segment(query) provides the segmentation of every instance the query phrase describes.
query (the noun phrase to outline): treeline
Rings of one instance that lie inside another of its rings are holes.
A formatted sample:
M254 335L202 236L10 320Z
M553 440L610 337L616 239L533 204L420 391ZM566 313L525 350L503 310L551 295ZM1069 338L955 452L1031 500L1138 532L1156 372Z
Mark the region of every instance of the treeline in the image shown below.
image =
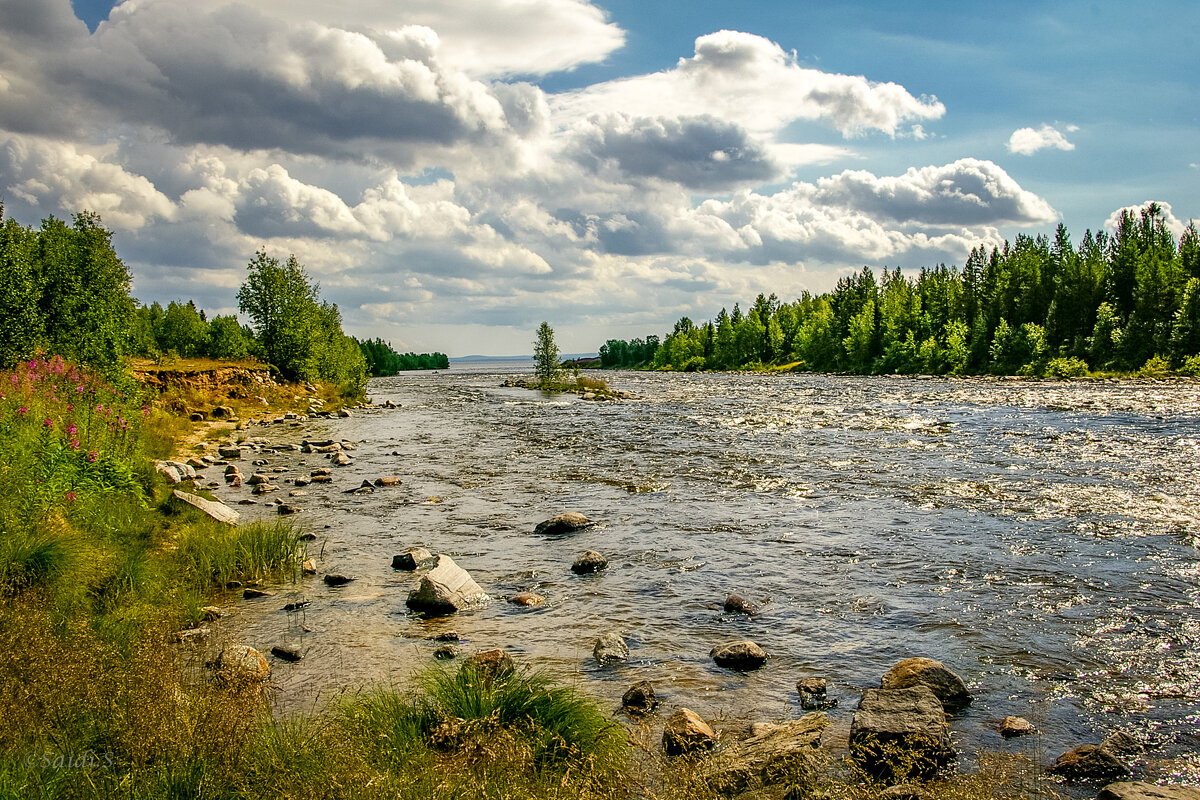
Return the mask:
M1177 242L1167 229L1161 208L1152 204L1138 214L1125 212L1113 234L1086 232L1077 248L1062 224L1053 237L1021 235L1000 249L974 248L962 269L940 265L911 278L886 268L878 278L869 268L839 281L834 291L816 296L806 292L792 304L760 294L748 311L722 309L715 320L698 325L684 317L664 340L608 341L599 352L604 367L647 367L678 370L766 368L773 365L818 371L854 373L1012 374L1072 376L1095 370L1200 373L1200 235L1191 223Z
M449 358L443 353L432 353L416 354L411 352L402 354L394 350L389 342L376 339L357 342L365 359L371 377L383 377L396 375L399 371L449 369Z
M0 203L0 368L8 368L39 353L54 354L113 376L123 371L128 356L206 356L225 359L257 358L275 367L285 380L316 380L337 384L344 394L361 396L367 379L367 363L356 340L343 334L338 306L321 300L318 288L293 256L283 263L260 250L249 263L247 278L237 295L240 310L251 320L247 327L232 315L209 318L190 301L140 306L130 295L130 272L114 251L110 233L93 212L75 214L71 225L51 216L35 229L6 218Z

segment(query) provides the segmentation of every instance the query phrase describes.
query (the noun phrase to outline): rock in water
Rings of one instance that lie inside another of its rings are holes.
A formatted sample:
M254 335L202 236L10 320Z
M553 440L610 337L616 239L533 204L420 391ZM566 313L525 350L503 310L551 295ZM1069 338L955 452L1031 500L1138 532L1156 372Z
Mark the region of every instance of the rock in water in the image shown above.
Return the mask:
M952 713L961 710L971 703L972 698L963 679L936 660L925 658L908 658L899 662L883 676L881 683L882 689L901 689L919 685L927 686L938 698L946 710Z
M571 570L577 574L591 574L606 569L608 565L607 560L599 553L589 549L579 556L572 565Z
M545 597L532 592L521 592L509 598L511 604L529 607L534 607L542 605L545 601Z
M593 655L597 663L602 666L625 662L629 657L630 651L622 637L615 633L609 632L602 635L596 640L593 650Z
M879 779L892 782L930 777L955 758L942 704L932 690L922 684L900 689L867 689L852 721L849 743L852 757L869 773Z
M725 612L730 613L740 613L748 615L756 614L758 610L756 606L739 595L735 594L731 594L726 599L723 607Z
M509 674L515 670L515 662L509 654L499 649L492 649L477 652L467 660L464 666L470 665L486 680L490 681Z
M392 567L395 570L412 571L434 563L434 557L429 550L419 547L408 548L405 553L393 556Z
M1059 756L1047 771L1063 778L1069 782L1100 781L1110 781L1130 776L1130 770L1112 753L1102 747L1091 745L1081 745Z
M1000 727L1000 733L1005 738L1011 738L1034 734L1036 731L1035 727L1027 720L1023 718L1009 715L1005 717Z
M1097 800L1200 800L1200 789L1192 787L1180 786L1162 786L1141 782L1116 782L1103 787L1097 796Z
M594 524L589 518L579 512L565 512L542 522L537 525L534 531L535 535L553 535L574 532L590 526Z
M272 647L271 654L279 659L290 662L298 662L303 657L298 649L293 647L276 645Z
M747 671L756 669L762 666L767 660L767 654L761 647L752 641L747 640L723 644L713 648L710 652L710 656L718 666L741 671Z
M651 713L659 704L652 685L649 681L640 681L628 689L622 696L622 709L632 716L643 716Z
M330 587L335 587L347 584L356 579L342 574L330 573L332 574L326 574L323 578L323 582Z
M684 755L701 750L710 750L716 745L715 732L699 715L687 708L681 708L668 719L663 734L663 747L668 756Z
M410 592L406 604L414 610L438 614L453 613L483 602L487 600L487 596L475 581L447 555L436 556L434 568L422 577L418 586Z
M806 678L797 681L797 689L801 703L801 707L805 710L823 710L832 708L837 705L837 699L830 700L827 695L827 680L823 678Z

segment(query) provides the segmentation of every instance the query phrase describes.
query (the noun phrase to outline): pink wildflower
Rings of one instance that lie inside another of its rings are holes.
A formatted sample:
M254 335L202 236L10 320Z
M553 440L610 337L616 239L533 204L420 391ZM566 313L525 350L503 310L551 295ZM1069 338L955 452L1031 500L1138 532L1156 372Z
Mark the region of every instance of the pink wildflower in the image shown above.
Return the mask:
M78 439L71 439L69 446L72 451L76 451L80 448L80 443Z
M66 501L70 503L74 503L76 499L76 494L72 491L66 493L65 497Z
M85 387L82 383L78 385L77 384L76 391L78 393L83 393L85 389Z
M29 411L28 406L21 406L17 411L18 415L23 416Z
M69 436L74 437L77 435L77 428L76 424L72 422L67 425L66 431Z
M38 361L35 359L28 362L28 369L32 370L36 369L38 365Z
M89 451L86 456L87 463L94 463L97 459L98 455L98 451Z
M48 429L54 427L54 421L50 418L45 418L43 421L43 426Z

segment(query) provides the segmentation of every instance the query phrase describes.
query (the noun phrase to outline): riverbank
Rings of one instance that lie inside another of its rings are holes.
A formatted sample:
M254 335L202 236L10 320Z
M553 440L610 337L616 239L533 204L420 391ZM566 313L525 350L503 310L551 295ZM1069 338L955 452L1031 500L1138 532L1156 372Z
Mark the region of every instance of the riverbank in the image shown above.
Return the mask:
M297 577L295 584L285 573L269 578L242 576L243 587L220 590L205 597L220 607L224 617L207 625L218 640L235 628L251 633L250 643L259 645L266 654L272 644L290 644L280 634L290 631L307 643L299 663L269 654L265 657L275 673L270 682L275 692L290 695L312 670L326 671L339 660L335 653L356 653L355 661L365 658L361 646L348 648L340 644L342 631L332 629L345 621L366 620L375 608L396 609L414 580L411 574L395 574L390 567L391 557L403 550L396 545L429 543L434 552L452 551L455 559L467 566L496 600L485 610L443 620L406 617L396 620L403 631L457 627L467 641L459 645L462 657L493 643L512 650L521 665L547 664L572 685L581 687L579 670L564 669L558 660L538 657L517 634L509 638L499 631L528 631L527 638L540 636L538 620L574 619L586 640L595 629L578 602L621 579L622 573L635 573L642 556L600 543L620 524L610 517L568 540L553 541L531 537L536 509L527 510L518 533L498 540L479 538L479 525L463 527L457 508L470 519L478 519L481 510L478 503L489 494L480 491L478 479L460 471L462 462L474 464L473 470L495 461L466 448L469 442L479 440L477 429L463 428L458 418L430 405L433 396L398 394L385 382L380 384L379 400L392 400L403 409L351 412L352 417L303 419L303 414L266 425L250 425L227 433L242 438L243 452L234 460L247 477L258 471L271 476L281 490L258 496L259 506L237 506L237 499L253 499L248 484L237 492L218 491L247 515L277 513L270 499L294 492L309 492L308 496L287 497L284 502L306 506L294 519L321 538L310 544L307 557L315 559L318 575L308 578ZM661 728L679 707L696 705L722 736L718 761L737 748L745 722L755 719L764 722L782 719L778 708L754 717L724 718L712 709L727 687L764 685L754 673L725 672L708 658L708 644L697 643L694 655L664 647L659 653L675 652L682 663L695 665L702 677L692 681L669 680L658 686L666 704L659 713L637 723L612 713L616 704L606 702L610 685L618 697L633 681L626 682L635 673L649 671L665 656L656 654L655 640L648 630L637 630L627 640L633 655L627 666L588 666L583 670L585 695L599 696L603 719L630 732L635 748L631 759L617 759L619 768L612 769L613 762L599 757L590 768L583 762L560 761L550 770L522 738L526 734L489 723L467 726L467 736L433 725L416 724L402 697L411 697L415 683L409 680L397 681L401 694L375 703L369 686L389 685L371 681L356 684L344 702L360 709L359 716L344 716L345 703L321 704L322 712L295 717L287 713L273 720L254 703L239 707L241 738L226 743L226 762L208 763L203 753L184 756L159 751L160 765L164 759L181 769L189 763L230 796L364 796L395 794L399 796L499 796L503 787L513 796L605 796L716 797L729 790L729 783L712 778L706 766L708 758L663 761L661 757ZM1045 761L1017 751L986 759L984 771L928 787L937 796L995 796L1001 774L1008 774L1015 797L1045 791L1036 774ZM757 620L733 618L718 623L719 628L757 630L773 658L760 675L767 681L778 681L781 676L771 664L782 664L790 675L783 690L792 694L797 675L812 673L812 668L795 669L780 640L780 625L792 614L783 596L777 592ZM829 797L877 797L883 787L859 781L841 771L840 758L845 751L840 744L832 749L814 748L829 759L828 770L819 776ZM591 578L572 577L564 553L599 544L614 561L612 568ZM534 410L544 418L560 414L567 425L572 418L569 405L541 405L535 397L504 408L504 418L524 426L538 419L519 413L522 409ZM491 557L510 562L508 572L515 577L537 564L536 572L544 572L541 559L527 560L537 551L545 551L562 565L565 576L562 580L546 575L514 580L491 565ZM313 486L299 486L297 478L311 479L326 455L334 456L343 451L353 462L331 470L335 478L318 493ZM411 664L400 671L406 674L436 664L432 653L443 644L421 639L417 647L422 656L414 661L406 650L385 651ZM879 682L881 671L860 682L829 668L834 696L842 694L842 708L853 707L849 683L864 686ZM205 692L207 674L201 658L190 661L192 672L181 683L185 696ZM397 538L380 538L375 527L376 509L394 519L403 511L406 521ZM498 602L500 598L517 595L520 588L540 591L548 601L541 607L527 607ZM401 487L374 487L370 493L345 494L361 487L361 481L394 475L404 480ZM396 577L380 579L349 556L356 550L385 575L392 573ZM605 601L599 601L599 613L621 619L628 612ZM381 753L370 744L386 729L394 746ZM163 787L150 771L126 771L125 776L134 774L148 786ZM331 573L356 578L341 588L330 586L323 577ZM560 487L535 481L543 498L560 497ZM567 659L577 664L591 660L592 641L588 641L584 651ZM480 476L506 493L505 478L496 474L494 462L491 476ZM276 596L243 600L244 588L257 588ZM292 595L311 604L295 612L284 611L283 606L294 601ZM435 533L440 529L461 529L467 540ZM849 732L835 724L830 730L831 741L838 741ZM749 586L754 600L771 599L771 592L764 598L763 587ZM645 596L637 605L643 616L656 600ZM611 487L628 499L647 496L618 487ZM303 453L305 437L312 449L331 448L330 453ZM444 485L430 484L430 469L443 475ZM354 450L333 449L332 443L352 442ZM498 437L492 437L502 452L513 445ZM48 669L54 658L38 658L39 668ZM519 539L528 540L530 550L511 546ZM399 638L389 629L383 629L381 640ZM477 400L467 405L472 415L480 413ZM283 777L270 778L268 767L283 771ZM443 434L461 434L462 439L442 440ZM177 656L181 645L162 649ZM221 471L228 467L213 463L206 469ZM362 540L345 538L357 532L367 535ZM776 795L798 783L774 788ZM447 459L452 454L463 455L465 461ZM969 771L975 769L968 756L964 765ZM700 608L716 598L700 598ZM509 628L498 624L503 619L513 620ZM107 683L97 691L105 694L112 686ZM88 649L77 641L73 646L82 652ZM483 526L497 536L502 529ZM508 403L511 399L501 391L497 396ZM229 460L211 452L215 461ZM501 407L485 400L485 408ZM523 474L517 480L528 482L530 476ZM333 766L313 766L322 760ZM581 450L574 453L574 460L579 462ZM164 712L170 718L180 710ZM559 647L571 646L560 638ZM596 464L579 463L594 470ZM989 693L997 687L983 685ZM156 796L148 788L144 796ZM406 634L397 644L409 641ZM269 636L254 634L270 630ZM381 696L392 697L385 688ZM638 583L656 583L652 578ZM380 625L372 616L370 625ZM689 574L675 569L674 575ZM163 637L176 633L168 629ZM431 427L441 420L441 428ZM987 792L977 788L987 784Z

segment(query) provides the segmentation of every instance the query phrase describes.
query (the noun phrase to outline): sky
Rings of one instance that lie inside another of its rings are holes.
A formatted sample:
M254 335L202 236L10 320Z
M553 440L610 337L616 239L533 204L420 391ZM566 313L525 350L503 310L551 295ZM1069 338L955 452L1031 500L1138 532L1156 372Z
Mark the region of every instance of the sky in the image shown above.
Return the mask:
M387 339L399 350L498 355L530 353L537 324L548 321L563 352L594 352L606 339L665 334L682 315L698 322L765 292L786 299L831 289L840 277L861 269L962 264L971 248L1067 227L1074 239L1112 224L1119 210L1158 201L1177 234L1200 210L1200 3L1172 0L1147 6L1096 0L979 3L642 0L160 0L0 0L0 199L7 215L26 224L83 210L98 211L133 276L133 294L144 303L192 299L211 314L236 312L236 292L256 251L299 259L354 336Z

